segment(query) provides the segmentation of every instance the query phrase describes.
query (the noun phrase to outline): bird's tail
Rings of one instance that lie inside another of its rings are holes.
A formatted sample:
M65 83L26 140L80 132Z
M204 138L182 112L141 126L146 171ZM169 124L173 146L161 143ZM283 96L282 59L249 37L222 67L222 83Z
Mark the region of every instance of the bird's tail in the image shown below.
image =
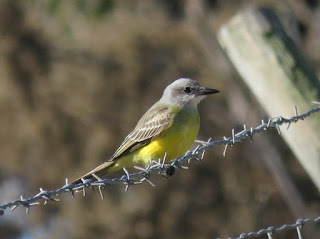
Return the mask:
M71 183L72 185L74 184L78 184L82 182L82 178L83 179L85 180L90 179L94 181L96 181L99 179L97 178L102 178L106 175L112 171L111 169L110 171L111 165L112 167L115 162L116 161L107 161L102 164L98 166L92 170L76 180Z

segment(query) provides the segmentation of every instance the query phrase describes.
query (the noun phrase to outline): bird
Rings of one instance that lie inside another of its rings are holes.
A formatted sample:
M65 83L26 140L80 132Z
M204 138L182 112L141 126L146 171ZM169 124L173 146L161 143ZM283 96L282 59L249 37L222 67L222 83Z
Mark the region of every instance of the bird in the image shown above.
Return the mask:
M174 81L166 87L160 100L153 105L141 118L134 129L128 135L112 156L107 160L70 184L77 184L89 179L93 181L106 177L109 173L117 171L129 166L140 165L147 167L153 160L157 160L165 158L167 162L184 155L187 150L191 148L198 134L200 126L200 118L198 109L198 105L206 96L220 92L219 90L203 87L197 81L187 78L181 78Z

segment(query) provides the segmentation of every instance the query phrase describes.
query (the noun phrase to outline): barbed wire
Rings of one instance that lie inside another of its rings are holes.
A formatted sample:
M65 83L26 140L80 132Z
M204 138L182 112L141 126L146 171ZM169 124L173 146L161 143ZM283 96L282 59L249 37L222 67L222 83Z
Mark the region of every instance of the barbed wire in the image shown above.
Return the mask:
M44 205L50 201L60 201L56 197L63 193L71 193L73 198L75 192L82 191L84 196L86 195L86 188L98 188L101 198L104 199L103 190L107 185L124 184L126 192L128 190L129 186L143 183L145 181L154 186L156 185L149 179L152 174L157 173L165 177L173 175L176 169L187 169L188 167L182 164L194 160L202 160L207 149L219 145L225 145L223 156L225 156L228 146L232 146L248 138L253 142L253 135L275 127L280 135L280 126L284 124L288 125L287 130L291 124L308 117L315 113L320 112L320 102L312 102L318 105L318 106L304 113L299 115L296 106L295 109L295 116L288 119L280 116L271 118L266 122L262 120L260 125L254 128L252 126L249 130L245 124L242 130L236 133L234 129L232 129L232 137L223 137L223 140L211 141L211 138L206 141L196 140L197 146L194 150L186 152L184 156L176 159L168 163L165 163L166 155L161 159L154 161L146 168L135 166L134 167L139 172L129 173L127 169L123 167L124 173L121 177L102 179L93 174L97 181L95 181L82 179L82 183L71 185L66 178L65 185L58 189L57 190L47 191L41 188L39 193L32 197L26 199L21 195L18 200L0 205L0 215L3 215L5 210L9 208L13 211L20 205L26 207L26 213L29 213L29 209L33 206L39 205L40 201L44 200Z
M302 235L301 230L303 226L307 223L312 223L317 224L315 223L320 223L320 216L312 219L310 218L299 219L295 222L297 223L289 224L285 224L279 227L269 227L265 229L261 229L258 231L254 232L244 233L240 234L240 236L236 238L227 238L230 239L244 239L256 237L259 237L263 235L267 235L268 237L268 239L272 239L272 235L277 232L279 232L288 229L296 229L297 235L298 235L298 239L302 239Z

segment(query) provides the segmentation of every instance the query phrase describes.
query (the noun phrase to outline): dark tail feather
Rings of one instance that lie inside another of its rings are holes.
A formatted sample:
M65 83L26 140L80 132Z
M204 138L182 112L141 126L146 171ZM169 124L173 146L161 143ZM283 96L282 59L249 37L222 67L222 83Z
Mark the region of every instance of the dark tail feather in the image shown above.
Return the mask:
M102 178L109 173L110 166L114 164L116 162L114 161L108 161L100 165L86 174L76 180L71 183L72 185L81 183L82 181L82 179L89 179L93 181L97 181L97 178L93 176L94 173L97 177Z

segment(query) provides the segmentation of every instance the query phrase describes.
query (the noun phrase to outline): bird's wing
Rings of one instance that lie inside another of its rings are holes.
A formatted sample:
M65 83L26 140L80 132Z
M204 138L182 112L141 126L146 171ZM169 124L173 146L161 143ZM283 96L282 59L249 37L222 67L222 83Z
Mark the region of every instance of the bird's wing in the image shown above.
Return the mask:
M166 107L162 107L161 109L157 108L158 109L150 109L140 120L135 128L124 140L120 146L116 151L109 161L113 161L122 156L130 153L148 144L156 137L160 135L162 131L166 129L171 123L173 117L173 113Z

